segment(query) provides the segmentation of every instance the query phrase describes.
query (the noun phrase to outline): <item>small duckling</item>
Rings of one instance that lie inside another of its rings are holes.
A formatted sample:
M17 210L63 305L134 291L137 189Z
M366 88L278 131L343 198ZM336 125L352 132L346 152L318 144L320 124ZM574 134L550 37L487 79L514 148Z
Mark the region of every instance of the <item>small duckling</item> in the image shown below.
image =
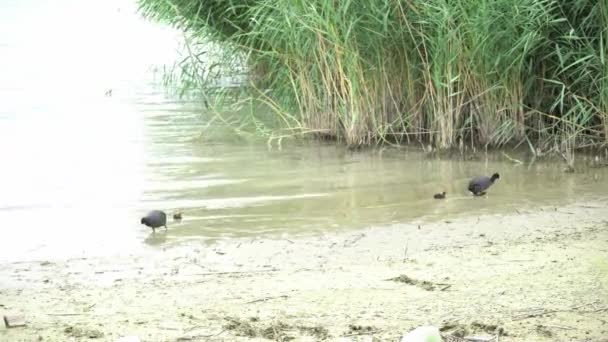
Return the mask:
M182 212L178 211L173 214L173 219L176 221L181 221L182 219Z
M433 197L436 199L445 199L446 197L446 192L444 191L441 193L436 193Z

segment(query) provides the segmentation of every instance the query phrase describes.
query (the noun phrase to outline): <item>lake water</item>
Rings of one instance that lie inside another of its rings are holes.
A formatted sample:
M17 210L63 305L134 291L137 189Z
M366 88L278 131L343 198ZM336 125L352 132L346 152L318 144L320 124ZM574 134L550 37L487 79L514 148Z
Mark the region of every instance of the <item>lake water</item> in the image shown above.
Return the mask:
M573 174L563 173L560 164L536 163L531 166L514 164L499 154L471 161L428 158L416 149L379 149L355 152L330 144L285 142L282 149L270 148L264 143L205 137L210 132L201 114L205 110L199 103L171 98L161 91L150 68L174 61L177 33L142 20L135 13L135 4L122 1L71 1L9 0L0 4L0 136L2 163L0 170L0 218L1 226L0 261L91 256L157 250L184 243L207 243L232 237L310 234L380 225L492 213L508 213L541 205L556 205L575 200L605 198L607 173L604 169L589 169ZM165 209L168 214L182 210L185 218L154 234L138 220L149 209ZM490 175L497 170L502 177L485 198L473 198L465 191L469 177L481 174ZM448 191L447 200L433 200L433 193ZM112 96L104 95L111 88Z

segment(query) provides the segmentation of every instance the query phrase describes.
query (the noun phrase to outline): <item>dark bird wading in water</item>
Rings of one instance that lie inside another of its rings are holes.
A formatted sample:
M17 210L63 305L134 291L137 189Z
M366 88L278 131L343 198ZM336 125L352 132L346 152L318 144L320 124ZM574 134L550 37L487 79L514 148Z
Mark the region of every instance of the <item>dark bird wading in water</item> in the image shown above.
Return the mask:
M167 229L166 222L166 214L162 211L158 210L154 210L149 212L146 216L141 218L141 224L143 224L151 228L155 233L155 229L164 226L166 230Z
M468 189L471 193L476 196L480 196L485 195L488 188L493 185L496 180L500 178L499 173L494 173L491 177L483 176L479 176L474 178L469 182Z

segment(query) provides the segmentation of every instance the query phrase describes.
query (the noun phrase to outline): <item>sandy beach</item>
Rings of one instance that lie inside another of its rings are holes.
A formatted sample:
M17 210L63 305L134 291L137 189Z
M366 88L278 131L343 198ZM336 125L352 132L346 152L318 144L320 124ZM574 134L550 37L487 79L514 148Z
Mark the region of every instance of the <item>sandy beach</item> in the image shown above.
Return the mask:
M4 314L23 314L27 324L24 328L0 328L0 341L112 341L125 336L138 336L142 341L325 340L396 341L406 332L421 325L430 324L441 328L445 335L500 335L500 341L608 341L608 212L606 202L586 202L499 215L478 216L472 215L452 220L376 227L356 231L310 236L283 236L272 239L233 239L205 246L185 246L141 255L0 264L0 312Z

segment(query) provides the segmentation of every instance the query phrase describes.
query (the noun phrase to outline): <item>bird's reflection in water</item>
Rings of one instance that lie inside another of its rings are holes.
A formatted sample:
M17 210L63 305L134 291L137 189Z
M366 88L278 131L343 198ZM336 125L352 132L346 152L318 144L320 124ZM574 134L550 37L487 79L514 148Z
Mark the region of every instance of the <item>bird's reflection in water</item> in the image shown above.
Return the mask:
M151 246L157 246L163 244L167 242L167 232L165 231L160 231L158 232L151 232L148 236L148 237L144 239L144 243L145 243Z

